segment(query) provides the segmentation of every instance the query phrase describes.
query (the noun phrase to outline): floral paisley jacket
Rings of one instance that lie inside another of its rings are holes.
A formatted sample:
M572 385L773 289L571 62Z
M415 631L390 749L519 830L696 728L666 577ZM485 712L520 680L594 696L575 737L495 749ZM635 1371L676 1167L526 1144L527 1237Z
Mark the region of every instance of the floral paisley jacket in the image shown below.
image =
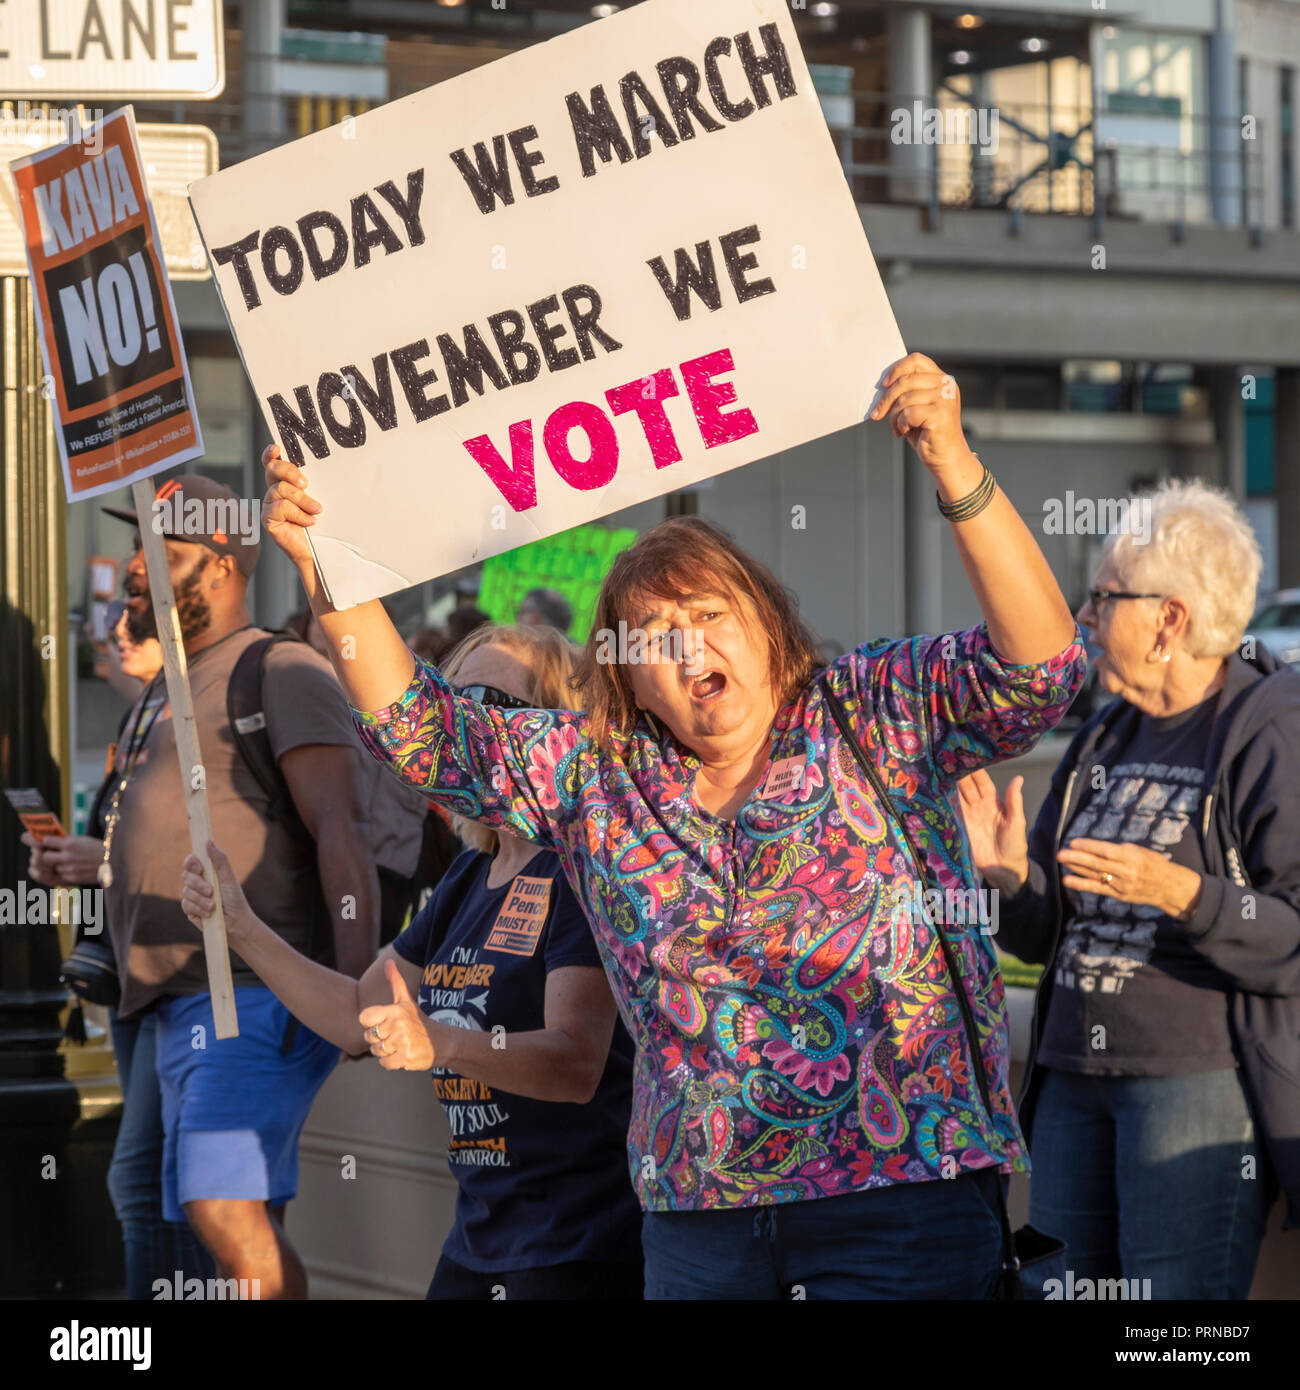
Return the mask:
M628 1161L641 1205L648 1210L720 1209L811 1199L877 1186L947 1177L996 1164L1008 1172L1028 1167L1008 1087L1008 1034L1002 981L988 932L970 911L944 923L981 1044L974 1058L931 915L917 910L947 888L957 901L978 884L956 800L955 780L979 767L1026 751L1061 719L1083 679L1086 658L1080 640L1041 666L1002 663L983 624L963 633L868 643L836 661L777 713L771 735L770 763L802 770L795 779L765 776L730 823L701 810L692 796L699 760L646 716L608 753L595 746L580 712L501 710L454 696L438 671L423 662L396 705L353 717L370 751L400 777L451 811L555 848L589 918L622 1017L638 1047ZM918 887L903 837L837 730L818 682L824 673L928 864L929 890ZM984 1067L993 1113L982 1102L975 1066Z

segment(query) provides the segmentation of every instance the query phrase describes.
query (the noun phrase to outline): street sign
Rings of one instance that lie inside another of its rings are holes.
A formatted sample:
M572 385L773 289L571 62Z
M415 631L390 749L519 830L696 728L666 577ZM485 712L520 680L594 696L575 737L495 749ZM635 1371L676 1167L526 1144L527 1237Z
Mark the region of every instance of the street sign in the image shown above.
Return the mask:
M0 7L0 93L46 99L68 97L90 102L102 98L150 100L178 98L213 99L223 91L225 82L222 0L5 0Z
M168 275L173 280L201 280L209 278L208 262L188 201L188 183L216 172L219 160L216 134L204 126L143 124L137 128L147 187L156 217ZM0 114L0 275L26 275L27 262L13 179L8 162L69 138L65 124L40 116L18 120Z

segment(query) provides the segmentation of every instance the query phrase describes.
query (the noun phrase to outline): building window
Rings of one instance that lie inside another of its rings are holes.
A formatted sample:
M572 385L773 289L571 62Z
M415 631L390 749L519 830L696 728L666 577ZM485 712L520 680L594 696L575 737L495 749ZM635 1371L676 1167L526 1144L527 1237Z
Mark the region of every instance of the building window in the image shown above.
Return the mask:
M1066 409L1071 412L1094 413L1123 412L1127 407L1124 365L1118 361L1085 361L1067 361L1062 364L1062 373L1066 394Z
M1057 411L1061 408L1060 370L1053 366L1010 366L1003 369L1001 376L1003 408L1009 410Z
M1208 396L1205 388L1195 383L1193 367L1186 364L1157 363L1138 365L1137 379L1140 386L1139 400L1141 414L1175 416L1187 419L1204 419L1208 412Z
M1207 43L1202 36L1118 27L1104 44L1101 78L1105 104L1097 119L1098 145L1113 150L1113 168L1122 211L1147 219L1176 219L1194 222L1210 221L1213 147L1208 106Z
M1082 413L1118 413L1173 416L1185 419L1207 419L1209 410L1209 397L1205 388L1196 382L1194 369L1190 364L1124 362L1116 360L1069 360L1062 363L1061 374L1064 385L1066 411Z

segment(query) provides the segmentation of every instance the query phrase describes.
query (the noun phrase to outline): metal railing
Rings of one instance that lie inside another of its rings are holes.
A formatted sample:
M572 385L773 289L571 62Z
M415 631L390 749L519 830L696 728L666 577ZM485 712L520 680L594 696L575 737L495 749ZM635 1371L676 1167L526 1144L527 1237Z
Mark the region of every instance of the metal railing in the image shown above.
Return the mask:
M936 99L877 92L854 93L854 125L832 130L856 201L863 203L902 203L927 205L936 216L944 208L982 208L1091 217L1099 223L1110 217L1168 222L1176 226L1221 221L1258 228L1263 222L1264 186L1260 131L1244 140L1239 122L1202 116L1135 115L1129 111L1093 111L1064 105L998 104L980 108L945 90Z

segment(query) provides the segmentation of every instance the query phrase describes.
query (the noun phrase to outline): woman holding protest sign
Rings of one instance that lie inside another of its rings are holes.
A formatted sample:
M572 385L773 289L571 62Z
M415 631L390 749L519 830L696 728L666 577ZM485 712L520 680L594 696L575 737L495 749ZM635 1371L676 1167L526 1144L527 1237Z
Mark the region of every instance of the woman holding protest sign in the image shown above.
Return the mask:
M383 949L358 982L297 953L253 913L221 850L213 848L229 942L296 1018L352 1055L375 1054L385 1069L430 1071L450 1128L448 1162L458 1187L455 1219L428 1291L432 1299L551 1298L641 1299L642 1266L637 1205L626 1173L625 1140L631 1096L633 1046L620 1024L583 911L567 885L558 856L529 839L460 820L455 828L467 845L410 925ZM445 670L460 691L508 711L564 701L570 692L573 648L561 634L548 628L482 627L449 656ZM213 895L196 857L186 860L182 906L197 926L211 913Z
M1027 1166L1007 1084L1007 1028L1001 980L987 935L914 909L924 890L976 887L954 791L959 776L1028 748L1063 715L1083 678L1084 652L1068 608L1030 532L965 443L957 387L930 359L914 353L889 370L871 419L888 419L928 468L986 621L966 632L866 644L820 671L792 601L769 572L708 523L687 517L663 522L617 558L606 578L579 677L582 711L496 709L455 692L434 667L413 658L377 601L337 613L322 593L305 535L320 510L300 469L267 451L266 529L295 561L368 745L395 773L459 814L554 847L588 915L623 1017L638 1047L629 1158L642 1208L648 1297L988 1297L1007 1262L1001 1173ZM608 634L621 626L642 633L638 659L609 659Z

